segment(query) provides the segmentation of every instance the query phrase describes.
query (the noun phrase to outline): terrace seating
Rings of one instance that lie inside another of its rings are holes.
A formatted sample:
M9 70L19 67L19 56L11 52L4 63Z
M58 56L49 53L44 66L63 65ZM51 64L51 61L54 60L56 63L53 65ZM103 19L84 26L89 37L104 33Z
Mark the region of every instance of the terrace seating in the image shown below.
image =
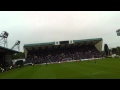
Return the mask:
M96 58L97 58L101 57L101 53L98 51L97 50L94 46L83 46L81 47L76 47L72 48L68 47L70 48L65 47L67 48L62 48L51 50L40 51L38 50L34 50L28 53L28 56L26 60L27 63L32 63L30 62L39 63L45 63L46 61L47 60L53 62L62 61L62 58L64 61L64 58L71 58L75 60L84 59L92 58L94 56Z

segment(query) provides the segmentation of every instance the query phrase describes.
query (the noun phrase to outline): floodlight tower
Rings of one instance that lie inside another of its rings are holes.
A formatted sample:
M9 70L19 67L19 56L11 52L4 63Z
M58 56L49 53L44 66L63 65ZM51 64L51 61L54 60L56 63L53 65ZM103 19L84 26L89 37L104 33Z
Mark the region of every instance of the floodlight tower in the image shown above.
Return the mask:
M4 45L4 47L8 47L7 40L9 33L5 31L3 31L0 35L0 46Z
M15 45L18 49L19 52L20 50L20 41L18 39L11 49L14 49Z

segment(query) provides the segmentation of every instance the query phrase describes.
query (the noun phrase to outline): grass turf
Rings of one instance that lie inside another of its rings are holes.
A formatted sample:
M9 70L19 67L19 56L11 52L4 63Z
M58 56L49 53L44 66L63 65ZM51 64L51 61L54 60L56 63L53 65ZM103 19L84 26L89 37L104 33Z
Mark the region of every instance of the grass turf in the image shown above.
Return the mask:
M20 68L13 69L9 71L3 72L5 73L0 73L0 79L120 79L120 59L118 58L108 58L104 59L96 60L97 63L95 65L94 61L91 61L87 62L89 61L73 62L69 62L57 64L49 64L48 66L44 65L35 65L34 67L30 66L27 66Z

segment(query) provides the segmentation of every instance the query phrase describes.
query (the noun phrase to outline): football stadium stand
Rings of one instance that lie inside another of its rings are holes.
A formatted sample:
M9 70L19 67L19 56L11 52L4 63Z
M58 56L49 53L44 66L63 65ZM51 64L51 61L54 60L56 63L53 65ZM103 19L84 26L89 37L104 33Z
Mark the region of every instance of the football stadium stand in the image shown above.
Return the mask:
M4 68L6 70L7 67L11 65L12 65L12 55L16 53L20 53L18 51L12 50L8 48L0 46L0 68Z
M79 61L83 59L102 58L100 57L102 57L101 53L102 49L102 45L103 39L101 38L96 38L92 39L76 40L61 41L53 42L42 43L30 44L25 44L23 48L24 48L26 62L29 63L39 63L37 64L41 63L56 62L61 62L65 60L79 60Z
M19 52L14 50L13 51L14 47L18 46L18 50L20 46L20 41L17 41L11 49L7 48L8 46L7 37L8 39L9 33L5 31L3 31L0 35L0 72L2 72L6 70L8 70L9 66L10 68L12 64L13 65L12 59L12 55L16 53L20 53Z

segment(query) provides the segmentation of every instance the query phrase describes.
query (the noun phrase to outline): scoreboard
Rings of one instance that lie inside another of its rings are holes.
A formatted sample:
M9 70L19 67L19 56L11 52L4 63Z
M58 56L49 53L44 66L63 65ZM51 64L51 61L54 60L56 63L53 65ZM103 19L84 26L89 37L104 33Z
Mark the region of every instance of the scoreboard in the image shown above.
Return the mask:
M56 40L55 45L60 45L73 44L74 43L73 40L69 40L65 41L57 41Z
M69 41L60 41L60 45L65 44L69 44Z

